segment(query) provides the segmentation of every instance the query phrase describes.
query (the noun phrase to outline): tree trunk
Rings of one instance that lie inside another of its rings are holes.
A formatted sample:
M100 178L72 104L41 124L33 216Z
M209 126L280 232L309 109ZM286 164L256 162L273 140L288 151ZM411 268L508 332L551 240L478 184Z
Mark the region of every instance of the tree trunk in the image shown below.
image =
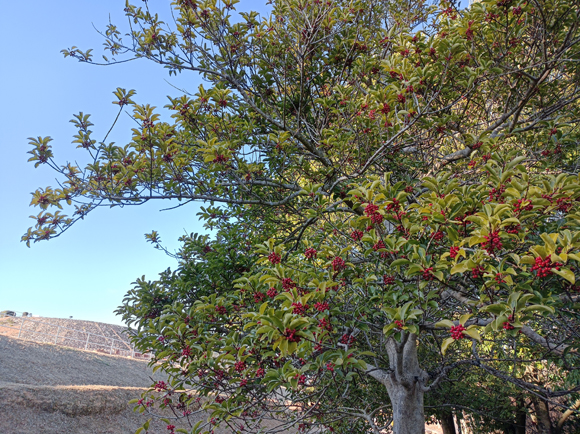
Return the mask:
M387 343L386 348L389 356L390 372L385 383L392 405L393 417L393 434L425 434L425 426L424 405L423 401L424 393L424 384L428 376L419 366L417 355L417 348L416 335L403 332L400 344L391 338Z
M393 434L425 434L425 422L423 400L424 393L419 390L415 387L410 390L402 386L395 386L389 393L392 405L393 415Z
M527 415L525 409L525 402L523 398L518 398L516 402L517 407L516 414L514 430L515 434L525 434L526 428L526 423Z
M458 434L463 434L462 429L461 419L458 412L457 414L456 412L455 416L457 429L458 430Z
M454 421L453 414L451 413L444 413L439 419L442 428L443 434L456 434L455 424Z
M552 434L553 432L552 425L549 413L549 408L546 402L536 397L533 397L532 400L537 419L537 425L538 433L543 434Z

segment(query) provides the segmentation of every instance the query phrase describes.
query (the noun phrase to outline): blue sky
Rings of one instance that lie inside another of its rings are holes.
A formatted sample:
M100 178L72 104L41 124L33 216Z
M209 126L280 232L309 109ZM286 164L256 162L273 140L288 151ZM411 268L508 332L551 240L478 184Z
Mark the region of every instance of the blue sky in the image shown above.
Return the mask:
M50 2L31 0L26 2L4 2L0 22L2 40L0 70L0 148L2 152L0 160L0 227L2 231L0 242L0 310L26 311L46 317L69 317L113 323L121 323L113 313L134 280L143 275L154 280L159 272L175 265L175 261L145 242L144 234L156 229L169 249L178 249L178 237L185 233L203 230L197 220L198 204L163 212L158 211L174 204L162 201L137 207L96 210L60 237L47 242L36 243L29 248L19 240L32 222L29 216L38 214L40 209L29 207L31 193L39 187L55 186L55 176L50 169L27 164L28 137L51 136L57 161L75 160L83 155L71 142L76 131L69 121L79 111L92 114L94 138L101 141L116 115L113 92L118 86L138 91L134 101L161 107L167 103L166 95L179 95L166 81L194 92L200 83L198 76L190 74L169 78L166 70L144 60L108 67L90 66L62 56L60 50L75 45L82 49L93 48L100 53L102 40L93 27L104 29L110 18L125 31L124 0L55 0ZM125 114L107 139L122 145L129 140L132 121ZM171 2L151 0L149 4L163 16L169 16ZM242 1L237 10L264 8L263 1ZM142 4L141 0L134 0L133 4Z

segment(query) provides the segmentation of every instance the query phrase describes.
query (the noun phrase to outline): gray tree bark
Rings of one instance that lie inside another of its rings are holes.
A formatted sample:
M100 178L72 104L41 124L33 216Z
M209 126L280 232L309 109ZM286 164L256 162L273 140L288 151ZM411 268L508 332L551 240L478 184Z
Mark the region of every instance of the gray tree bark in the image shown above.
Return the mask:
M417 346L416 335L403 332L401 342L397 342L392 338L387 341L386 347L389 358L390 374L386 377L385 385L392 404L393 416L393 434L425 434L424 402L425 382L428 377L427 373L420 368L417 355Z

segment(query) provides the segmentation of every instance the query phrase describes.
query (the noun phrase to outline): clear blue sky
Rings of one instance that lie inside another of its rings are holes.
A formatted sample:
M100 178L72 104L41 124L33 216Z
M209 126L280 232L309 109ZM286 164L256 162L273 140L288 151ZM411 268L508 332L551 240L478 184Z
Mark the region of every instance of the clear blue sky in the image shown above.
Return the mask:
M70 143L76 131L69 121L79 111L92 114L94 138L101 141L116 115L112 92L118 87L137 90L135 101L161 107L167 103L166 94L175 96L179 93L165 81L194 92L200 82L198 77L190 74L169 78L166 70L144 60L108 67L90 66L62 56L60 50L75 45L82 49L93 48L100 53L103 41L93 28L104 29L110 18L125 31L124 0L31 0L26 2L4 2L0 19L0 32L2 39L0 69L0 229L0 310L9 309L49 317L69 317L113 323L121 323L113 313L134 280L143 275L154 280L160 271L175 265L175 261L145 242L144 235L154 229L160 232L163 242L171 249L178 249L177 238L185 232L203 231L197 220L198 205L189 205L176 210L158 212L172 203L160 202L137 207L96 210L57 239L27 246L19 240L33 221L29 216L38 214L40 209L29 207L31 193L39 187L56 186L52 170L27 163L28 137L51 136L57 161L73 160L83 154ZM129 140L132 121L125 115L108 139L122 145ZM237 4L238 10L264 10L264 1L245 1ZM149 5L169 18L170 1L150 0ZM133 4L142 4L141 0L134 0Z

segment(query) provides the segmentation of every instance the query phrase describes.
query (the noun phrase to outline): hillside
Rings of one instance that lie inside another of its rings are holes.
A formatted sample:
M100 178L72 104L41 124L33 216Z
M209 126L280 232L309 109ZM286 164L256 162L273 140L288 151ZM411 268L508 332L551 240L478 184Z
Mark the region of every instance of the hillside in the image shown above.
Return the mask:
M32 342L0 335L0 434L132 434L148 417L132 412L132 405L126 405L129 400L137 398L153 382L164 378L157 373L153 374L146 361L63 347L52 344ZM166 425L159 421L152 421L150 433L166 433ZM184 428L189 426L174 424ZM216 429L216 434L223 432Z
M85 349L116 355L142 357L139 353L135 354L129 339L127 327L90 321L56 318L36 317L32 318L14 317L0 318L0 335L20 338L37 342L54 343L74 348Z

